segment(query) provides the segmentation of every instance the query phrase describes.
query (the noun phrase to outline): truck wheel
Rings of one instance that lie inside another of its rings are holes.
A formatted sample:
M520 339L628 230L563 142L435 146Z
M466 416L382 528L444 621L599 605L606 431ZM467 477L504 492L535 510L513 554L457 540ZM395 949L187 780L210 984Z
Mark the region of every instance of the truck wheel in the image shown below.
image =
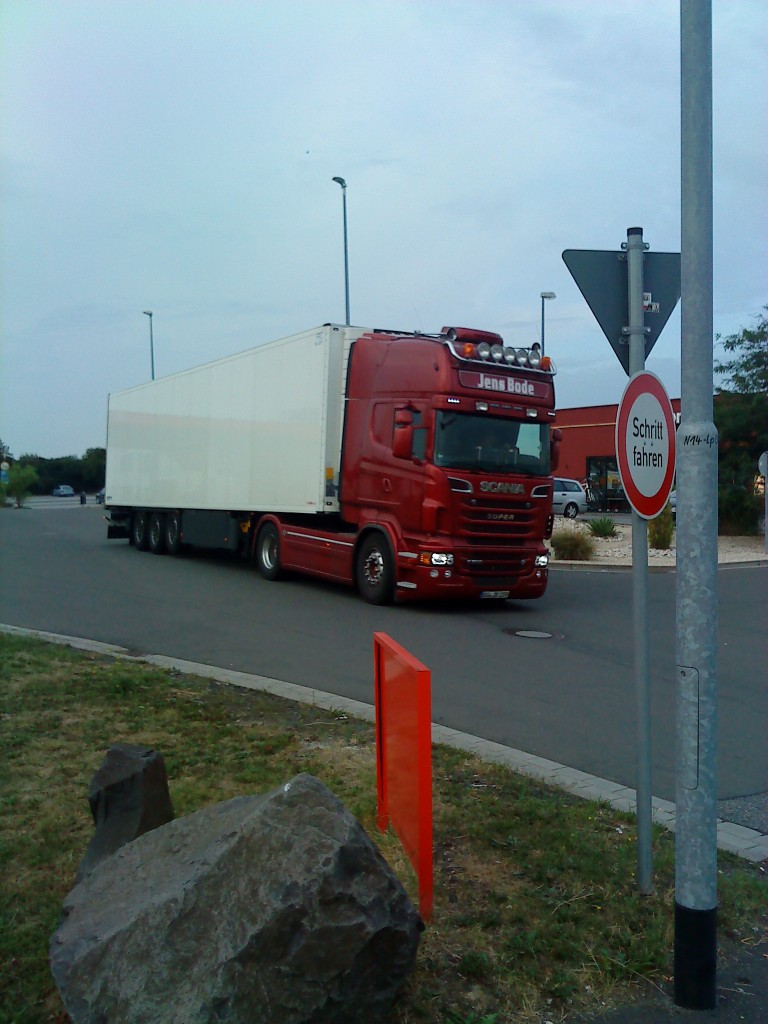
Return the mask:
M378 605L390 604L394 595L394 565L388 542L383 534L375 532L365 537L361 542L356 553L355 568L355 580L359 593L367 602Z
M577 517L578 509L577 505L571 501L570 503L566 504L563 510L563 516L570 519L574 519Z
M131 523L130 543L138 550L143 551L147 549L148 545L148 524L146 512L141 511L134 514Z
M258 570L265 579L273 581L278 579L280 575L280 547L278 530L273 523L267 522L261 528L257 536L256 549L256 559Z
M179 513L175 512L170 512L165 516L164 533L164 540L166 551L170 554L175 555L181 550L181 517Z
M148 524L148 546L150 551L155 554L161 554L165 551L164 516L160 513L154 512L150 514Z

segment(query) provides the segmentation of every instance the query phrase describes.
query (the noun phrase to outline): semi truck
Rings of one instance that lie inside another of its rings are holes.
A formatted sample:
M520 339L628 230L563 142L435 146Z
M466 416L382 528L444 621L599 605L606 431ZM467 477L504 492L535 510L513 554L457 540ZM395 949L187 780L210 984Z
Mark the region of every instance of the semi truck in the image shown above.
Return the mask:
M542 597L547 587L548 551L544 541L552 531L552 474L556 468L560 433L555 426L554 364L537 343L526 349L506 346L498 333L449 326L434 334L327 324L109 396L105 500L109 538L127 538L136 550L174 556L186 548L222 549L246 556L268 581L294 571L354 586L373 605L418 599L471 598L498 600Z

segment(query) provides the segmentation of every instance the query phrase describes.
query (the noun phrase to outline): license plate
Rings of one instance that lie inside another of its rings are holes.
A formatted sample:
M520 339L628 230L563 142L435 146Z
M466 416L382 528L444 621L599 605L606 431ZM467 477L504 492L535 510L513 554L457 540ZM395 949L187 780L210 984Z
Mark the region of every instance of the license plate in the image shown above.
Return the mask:
M483 591L480 595L481 599L504 599L509 598L509 591Z

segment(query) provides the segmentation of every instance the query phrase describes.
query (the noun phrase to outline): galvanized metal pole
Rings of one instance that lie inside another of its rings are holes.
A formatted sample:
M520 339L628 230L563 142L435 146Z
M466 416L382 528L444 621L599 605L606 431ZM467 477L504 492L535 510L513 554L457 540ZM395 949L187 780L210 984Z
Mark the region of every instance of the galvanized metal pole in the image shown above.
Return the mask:
M150 343L151 365L151 378L154 382L155 377L154 358L153 326L153 311L143 311L145 316L146 314L149 318L150 332Z
M652 846L651 739L650 682L648 654L648 572L647 521L633 509L632 514L633 606L633 626L637 727L637 884L639 892L644 895L651 894L653 887ZM648 245L643 242L642 227L628 228L625 248L627 253L629 361L629 377L645 369L645 334L643 300L643 254Z
M345 282L346 326L350 326L350 309L349 286L348 242L347 221L347 211L346 184L343 189L343 222L344 244Z
M343 202L343 229L344 251L345 287L346 325L350 325L349 277L348 256L347 212L346 192L347 186L345 179L339 176L332 177L332 181L338 183L342 190Z
M718 436L713 422L712 223L712 50L711 0L681 0L681 278L682 300L681 343L681 423L678 429L676 619L677 642L676 863L674 996L676 1004L693 1010L716 1008L717 818L716 746L717 742L717 475Z
M542 293L541 298L541 356L543 357L545 353L545 297Z

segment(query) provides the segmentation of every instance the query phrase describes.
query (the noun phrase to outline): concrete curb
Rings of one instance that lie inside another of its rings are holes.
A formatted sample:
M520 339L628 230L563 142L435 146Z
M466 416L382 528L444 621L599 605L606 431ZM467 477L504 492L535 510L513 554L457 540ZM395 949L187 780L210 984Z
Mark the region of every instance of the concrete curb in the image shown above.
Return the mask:
M96 641L8 625L0 623L0 632L11 635L32 637L81 650L144 663L244 688L268 693L290 700L344 713L369 722L375 722L375 709L373 705L327 692L280 680L159 655L134 655L121 647ZM636 790L541 757L434 723L432 727L432 743L447 745L476 755L487 762L506 766L519 773L582 798L606 803L620 811L636 813ZM717 825L717 847L756 864L768 858L768 835L718 818ZM676 821L675 803L652 797L652 819L662 827L674 832Z
M631 571L633 567L631 563L594 562L583 562L568 560L557 561L553 560L549 563L548 569L576 570L596 572L626 572ZM753 568L768 567L768 558L764 558L735 562L719 562L717 568L721 570L736 568ZM655 564L647 566L650 573L668 573L676 571L676 562L668 565Z

